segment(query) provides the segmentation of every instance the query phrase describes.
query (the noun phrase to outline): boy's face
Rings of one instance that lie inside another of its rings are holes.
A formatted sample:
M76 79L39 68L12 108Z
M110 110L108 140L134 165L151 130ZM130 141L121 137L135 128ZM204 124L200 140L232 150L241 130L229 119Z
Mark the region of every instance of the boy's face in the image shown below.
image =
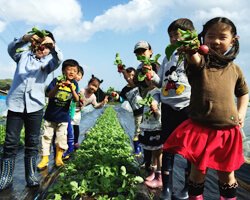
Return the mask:
M131 73L127 73L127 77L129 80L133 80L135 75L135 72L133 71L129 72Z
M66 77L67 80L71 80L75 79L78 72L78 66L68 66L64 69L63 73Z
M138 49L135 51L135 55L138 56L138 55L148 57L146 58L151 58L152 54L153 54L152 49L148 50L150 49Z
M173 44L175 44L181 37L180 33L176 30L175 31L171 31L169 34L170 43Z
M78 83L82 78L83 76L81 72L78 72L76 75L75 79Z

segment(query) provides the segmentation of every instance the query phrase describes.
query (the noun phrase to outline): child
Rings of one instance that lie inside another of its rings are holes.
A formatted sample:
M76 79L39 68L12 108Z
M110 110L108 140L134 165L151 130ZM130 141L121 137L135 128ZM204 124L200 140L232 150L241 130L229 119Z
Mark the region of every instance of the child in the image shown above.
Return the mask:
M148 87L145 81L139 81L138 78L138 74L142 71L142 67L145 65L142 63L137 67L136 73L133 79L128 80L130 84L134 87L138 87L140 94L140 95L143 99L146 95L148 91ZM153 52L150 44L146 41L140 41L136 43L134 47L134 53L136 57L140 56L144 56L147 58L151 58L153 54ZM144 151L143 149L144 158L143 165L145 165L145 169L148 170L149 170L151 162L151 151L147 151L146 148ZM138 143L138 135L140 134L140 130L139 126L142 120L142 113L137 119L137 131L134 138L135 144ZM158 69L156 65L153 65L154 69L156 70ZM126 78L126 73L125 76Z
M42 154L42 159L37 166L38 169L41 170L45 169L48 165L50 152L50 147L53 136L55 133L55 142L56 148L55 165L58 167L64 165L62 158L63 152L68 149L67 140L67 131L69 116L69 108L72 98L75 102L79 101L79 97L77 93L78 89L78 83L74 80L78 71L78 62L72 59L68 59L63 62L62 67L63 78L61 80L58 78L54 78L47 88L46 93L49 98L49 102L45 112L44 119L44 132L42 136L41 144L42 144L41 150Z
M178 60L179 55L175 52L169 60L165 57L157 75L153 76L153 82L159 87L161 87L161 93L162 129L161 140L163 144L176 127L188 118L187 113L188 108L190 100L191 88L188 82L184 67L184 62L179 63ZM162 169L163 189L161 195L161 199L171 199L172 194L173 180L172 181L173 175L174 155L166 151L163 151L162 162ZM177 29L193 31L195 29L191 20L184 18L179 18L171 23L168 28L168 32L170 39L170 43L174 44L180 39L180 35ZM173 197L179 199L188 199L188 178L190 171L190 164L189 162L185 170L185 184L183 189L181 192L173 194Z
M94 94L98 89L103 81L104 80L99 80L98 78L93 75L92 76L90 80L89 80L87 88L83 89L80 90L80 93L79 93L82 99L83 105L82 105L83 107L91 104L95 108L100 108L104 106L108 101L108 96L105 96L104 100L98 103L97 103L95 94ZM78 136L77 139L76 137L77 141L78 141Z
M140 133L140 126L139 128L142 118L143 110L143 106L139 104L138 105L138 100L140 100L142 99L139 93L139 91L138 87L132 87L135 85L129 80L133 80L135 75L135 71L136 71L133 67L130 67L125 69L126 72L122 73L127 75L126 76L124 75L125 80L129 83L121 90L120 94L113 92L112 94L117 101L118 99L121 103L125 101L127 99L133 111L133 113L135 121L134 120L135 126L135 132L133 137L134 147L134 152L136 156L140 156L141 152L141 147L139 146L139 142L138 137Z
M152 171L150 175L146 178L144 183L149 187L152 188L162 188L161 166L162 144L160 140L161 126L161 119L160 104L157 103L160 101L160 90L153 85L152 81L145 80L147 81L145 81L148 86L148 90L149 90L146 97L148 97L153 98L146 103L150 104L153 103L149 101L154 101L157 106L154 109L150 106L145 105L144 108L143 114L143 118L142 122L140 126L141 130L141 134L139 136L139 140L143 149L148 150L146 151L151 151L152 157Z
M79 96L79 101L77 102L72 101L70 105L70 113L69 111L70 117L68 127L67 129L68 133L67 137L68 149L65 153L64 151L63 157L64 159L68 159L69 158L69 154L73 152L75 150L73 149L79 148L78 140L79 134L79 126L81 118L81 110L82 104L81 99ZM78 82L83 78L84 72L83 68L80 66L78 66L78 72L75 78L76 81ZM72 126L73 124L73 128L72 130Z
M1 165L0 184L0 191L8 187L12 184L15 165L15 159L17 152L21 129L25 126L25 154L24 158L25 162L25 177L28 187L38 186L39 182L35 176L36 166L36 162L38 150L40 131L45 103L45 97L44 92L46 79L51 72L58 68L58 67L62 61L62 54L56 45L52 33L46 30L46 36L40 38L35 34L27 34L9 44L8 48L8 52L11 57L17 64L12 84L8 94L6 102L8 109L6 124L6 134ZM29 44L31 45L28 50L18 51ZM51 58L49 59L49 54L51 54Z
M79 127L81 118L81 110L83 103L82 99L81 98L80 96L79 103L76 104L76 107L74 116L71 122L72 126L73 124L74 140L74 147L75 149L79 148L79 145L78 140L80 131ZM78 82L83 78L84 72L83 68L80 65L79 70L79 72L76 78L77 83Z
M220 199L224 200L228 199L232 200L236 199L236 189L238 185L234 175L234 171L240 168L244 161L242 149L242 138L240 130L243 126L249 99L248 88L241 70L233 61L236 57L239 51L239 45L236 28L232 21L223 17L217 17L210 20L203 26L203 30L200 34L204 42L209 48L209 54L203 55L197 52L195 53L186 49L187 74L191 87L191 94L189 119L185 121L173 132L164 145L164 150L167 151L180 154L186 158L192 163L189 184L189 199L203 199L203 195L205 176L208 167L217 170L220 195ZM236 107L234 94L237 99L237 105Z

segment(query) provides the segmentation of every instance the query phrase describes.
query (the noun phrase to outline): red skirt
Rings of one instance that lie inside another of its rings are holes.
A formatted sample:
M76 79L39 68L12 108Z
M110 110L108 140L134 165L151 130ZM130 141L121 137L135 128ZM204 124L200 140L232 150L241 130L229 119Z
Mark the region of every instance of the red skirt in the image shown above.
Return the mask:
M200 169L204 175L206 172L207 168L210 168L221 171L230 172L237 170L244 162L242 142L242 138L239 126L236 126L232 128L224 129L211 129L195 123L192 120L188 119L178 126L172 134L169 137L163 146L163 150L166 151L179 154L188 160L196 166L199 171Z

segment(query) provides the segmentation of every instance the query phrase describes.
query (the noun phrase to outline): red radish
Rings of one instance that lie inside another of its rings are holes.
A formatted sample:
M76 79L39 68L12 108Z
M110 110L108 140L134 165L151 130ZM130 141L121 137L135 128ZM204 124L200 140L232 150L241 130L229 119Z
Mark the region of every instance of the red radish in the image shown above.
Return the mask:
M209 50L209 47L206 45L201 45L198 50L199 53L203 55L204 55L208 54Z
M146 75L147 79L150 80L152 79L152 76L150 72L147 72Z
M113 92L111 93L112 97L116 97L117 95L117 93Z
M38 45L38 50L42 51L46 48L45 47L44 45L40 45L39 47Z
M116 67L118 67L118 72L121 73L124 68L123 65L120 64Z

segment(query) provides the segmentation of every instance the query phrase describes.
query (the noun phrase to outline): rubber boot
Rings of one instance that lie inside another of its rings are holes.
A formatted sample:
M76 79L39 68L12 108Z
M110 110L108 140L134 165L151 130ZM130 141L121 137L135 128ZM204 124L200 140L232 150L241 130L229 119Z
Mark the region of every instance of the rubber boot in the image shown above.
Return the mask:
M5 189L11 186L13 181L13 176L15 165L15 158L5 158L7 159L2 159L1 166L0 183L0 191Z
M69 120L68 124L67 133L68 131L67 136L67 140L68 148L66 152L64 152L63 157L64 161L65 160L69 159L70 155L74 150L74 135L71 123L71 120Z
M65 150L61 149L57 144L56 149L56 153L55 164L58 168L59 167L64 165L62 158L64 151Z
M68 150L67 151L63 153L63 160L65 160L69 159L71 153L74 152L74 141L70 141L70 143L68 140Z
M171 200L172 196L173 185L172 178L173 174L172 176L172 170L168 172L170 174L165 174L166 172L163 174L162 175L162 184L163 186L162 191L160 197L161 200Z
M188 185L189 177L191 166L190 162L187 161L187 165L188 165L186 169L185 167L185 177L184 188L178 193L173 193L172 195L172 199L175 200L187 200L189 199L188 190Z
M24 158L25 164L25 177L27 184L28 187L34 187L39 186L39 182L36 177L35 175L36 165L36 156L31 156L33 157L26 157Z
M203 195L199 195L197 196L189 196L189 200L203 200L203 198L204 200Z
M151 169L151 170L148 177L145 178L145 181L150 181L154 180L155 176L155 174L156 166L152 166Z
M155 178L151 181L145 181L144 184L153 189L160 188L163 186L162 181L162 179L161 172L156 172L155 174Z
M37 170L41 171L47 168L49 161L49 156L42 156L42 158L38 165L37 166Z
M172 199L173 183L173 169L174 159L174 155L167 152L163 152L162 161L162 182L163 186L162 191L160 197L161 200L170 200Z
M134 152L135 156L141 156L141 148L139 144L140 144L139 140L133 140L134 148Z

